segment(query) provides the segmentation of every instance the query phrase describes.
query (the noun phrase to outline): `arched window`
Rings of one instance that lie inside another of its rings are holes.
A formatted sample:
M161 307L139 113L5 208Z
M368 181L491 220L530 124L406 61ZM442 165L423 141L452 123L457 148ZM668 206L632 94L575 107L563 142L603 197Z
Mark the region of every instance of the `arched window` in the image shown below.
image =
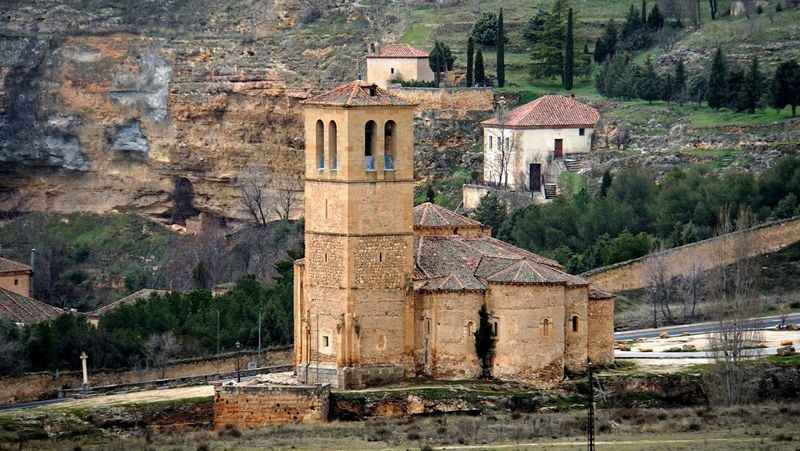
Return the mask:
M572 327L572 331L574 332L578 332L579 328L579 319L577 315L573 315L571 319Z
M397 141L396 132L397 128L395 122L391 120L385 123L384 138L384 166L385 170L394 170L395 166L396 142Z
M337 126L334 121L330 121L329 126L329 147L330 161L331 170L337 170L338 166L337 138Z
M316 149L316 158L319 169L324 169L325 165L324 152L324 124L322 120L318 120L316 124L316 139L315 143Z
M489 150L492 150L493 146L493 137L490 135L488 140L488 144Z
M468 339L473 336L474 332L474 324L472 321L468 321L466 325L466 331L467 339Z
M550 335L550 331L551 323L549 319L545 318L542 322L542 335L543 337L547 337Z
M375 170L374 155L374 146L376 127L376 123L373 121L368 121L365 126L364 147L364 160L365 168L369 171Z

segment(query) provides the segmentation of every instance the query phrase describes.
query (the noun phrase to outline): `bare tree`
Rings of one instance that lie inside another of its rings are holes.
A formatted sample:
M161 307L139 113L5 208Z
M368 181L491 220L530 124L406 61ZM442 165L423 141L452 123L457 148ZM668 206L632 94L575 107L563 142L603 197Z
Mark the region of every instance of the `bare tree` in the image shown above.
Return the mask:
M717 322L717 329L711 336L712 353L715 364L713 370L707 374L709 397L713 402L729 405L739 404L750 400L755 389L748 379L745 362L758 354L757 347L762 342L762 334L757 316L763 312L761 299L754 293L759 275L759 267L751 257L754 244L752 234L741 234L726 240L720 240L717 259L725 262L727 257L733 256L733 262L729 267L721 266L713 270L710 280L712 297L710 309ZM718 235L744 230L752 226L754 222L752 211L747 208L740 208L735 224L729 209L725 208L720 215Z
M647 258L645 263L646 267L646 275L648 279L648 297L652 307L653 319L653 327L658 327L658 318L659 312L666 323L674 323L674 319L672 311L672 305L678 297L679 280L670 275L666 263L666 259L657 253Z
M218 224L213 222L204 225L199 233L176 242L165 256L165 261L160 275L165 280L159 284L172 290L183 291L195 288L193 281L193 273L200 265L205 275L205 286L200 288L210 288L223 279L226 273L226 259L227 242L225 229Z
M170 331L164 333L151 335L148 339L144 346L144 350L149 362L155 367L161 369L161 378L165 378L165 371L166 363L178 355L181 349L181 347L175 335Z
M277 185L271 195L273 209L280 219L287 222L292 217L292 213L297 209L302 198L302 191L300 183L297 179L291 178L282 179Z
M498 101L495 111L496 120L499 125L499 134L497 142L489 144L491 151L489 157L485 162L489 169L490 175L490 180L498 186L507 187L509 180L509 167L516 143L516 135L513 130L509 130L504 126L506 118L507 103L506 99L502 98ZM489 139L493 139L490 135Z
M686 321L695 317L697 306L703 298L705 287L705 274L703 266L698 261L693 261L685 274L682 278L680 287L682 303L682 312L683 320Z
M264 172L252 166L247 166L241 175L237 179L237 186L240 192L243 205L255 222L264 227L269 221L269 214L268 199Z

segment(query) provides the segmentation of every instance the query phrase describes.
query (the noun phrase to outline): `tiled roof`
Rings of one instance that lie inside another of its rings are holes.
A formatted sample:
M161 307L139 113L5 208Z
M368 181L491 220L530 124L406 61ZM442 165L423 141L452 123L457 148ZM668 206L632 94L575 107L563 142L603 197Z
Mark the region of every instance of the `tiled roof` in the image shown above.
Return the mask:
M23 272L32 271L32 268L29 266L15 261L0 257L0 273L13 272Z
M595 299L599 300L604 299L611 299L615 297L616 296L612 294L595 288L590 288L589 293L589 299Z
M498 126L522 128L593 128L599 119L599 112L595 109L578 101L573 98L559 95L546 95L526 104L516 108L507 113L501 123L496 116L481 123L485 126Z
M88 315L93 316L95 317L104 315L113 310L118 308L123 305L130 304L137 302L140 300L147 299L154 295L161 295L168 294L169 290L147 289L142 289L95 310Z
M368 56L368 58L427 58L429 57L429 53L423 50L418 49L408 44L391 44L382 47L377 54Z
M450 210L432 203L425 202L413 208L414 226L419 227L482 227L481 223L477 221L458 214Z
M303 104L310 105L351 106L413 106L414 104L402 98L392 95L385 90L372 83L357 80L346 84L341 85L327 92L310 98L304 101Z
M52 319L62 314L63 310L40 301L0 288L0 318L16 323L31 324Z

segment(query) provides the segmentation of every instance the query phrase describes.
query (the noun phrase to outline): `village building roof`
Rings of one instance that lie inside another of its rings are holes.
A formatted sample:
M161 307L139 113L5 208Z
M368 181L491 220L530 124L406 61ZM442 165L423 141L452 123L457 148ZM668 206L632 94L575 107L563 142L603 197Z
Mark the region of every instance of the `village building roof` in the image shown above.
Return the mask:
M589 299L599 300L606 299L611 299L617 297L612 294L599 289L591 287L589 291Z
M545 95L533 101L509 111L501 121L496 116L481 123L484 127L533 129L540 128L548 129L565 128L594 128L600 117L599 113L595 108L577 101L574 97L570 97L559 95Z
M0 287L0 318L16 323L27 324L31 324L52 319L64 313L62 309L14 292Z
M555 284L579 286L588 286L589 282L577 276L567 274L557 262L519 248L492 237L488 233L478 234L460 233L465 228L483 228L482 223L430 203L417 206L414 211L415 245L415 268L413 276L415 289L423 291L483 291L490 283L505 284ZM429 233L431 229L438 230L438 234Z
M28 273L32 272L32 268L29 266L6 258L0 257L0 274L7 273Z
M305 105L335 106L346 107L373 106L415 106L415 104L396 96L381 88L375 84L358 80L335 87L331 90L308 99L302 102Z
M132 304L144 299L147 299L154 295L161 295L168 294L169 290L151 289L141 289L131 294L99 308L89 313L88 316L98 318L124 305Z
M368 55L368 58L429 58L429 52L414 47L408 44L391 44L381 47L377 54Z

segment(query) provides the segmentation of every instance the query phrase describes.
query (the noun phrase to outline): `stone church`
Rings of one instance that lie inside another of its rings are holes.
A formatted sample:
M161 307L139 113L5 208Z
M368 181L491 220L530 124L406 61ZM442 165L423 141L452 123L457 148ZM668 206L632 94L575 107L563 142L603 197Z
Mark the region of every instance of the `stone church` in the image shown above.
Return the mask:
M558 263L492 238L487 226L430 203L413 207L413 124L414 105L370 83L356 81L304 101L306 155L305 180L305 258L294 262L294 362L299 380L304 383L327 383L340 388L357 388L382 384L414 376L448 379L476 378L481 372L474 336L481 306L487 305L496 342L491 375L547 387L559 383L568 371L581 371L588 361L605 364L613 360L613 296L593 289L587 280L566 273Z

